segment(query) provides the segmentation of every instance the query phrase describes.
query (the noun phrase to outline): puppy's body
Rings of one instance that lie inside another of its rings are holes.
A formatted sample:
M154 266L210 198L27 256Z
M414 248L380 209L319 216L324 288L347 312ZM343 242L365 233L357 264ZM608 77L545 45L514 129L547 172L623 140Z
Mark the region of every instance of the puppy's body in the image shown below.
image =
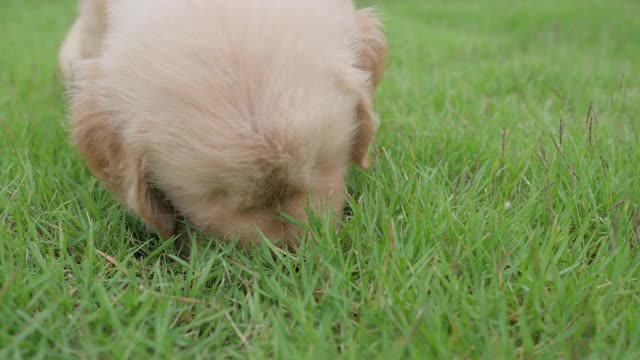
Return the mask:
M62 71L73 84L71 122L72 138L92 170L113 192L154 229L167 236L173 233L174 215L178 213L202 230L222 236L237 235L249 241L258 239L256 229L275 240L295 243L298 229L279 220L279 212L285 212L304 221L306 206L339 212L344 202L344 178L350 159L366 166L367 152L374 130L371 98L384 58L384 41L370 12L356 12L350 0L188 0L118 0L111 3L103 42L100 46L76 45L103 39L92 34L86 38L69 36L61 54ZM99 8L94 0L84 0L93 3L93 7L86 4L76 25L101 23ZM64 49L89 47L96 50L65 58Z

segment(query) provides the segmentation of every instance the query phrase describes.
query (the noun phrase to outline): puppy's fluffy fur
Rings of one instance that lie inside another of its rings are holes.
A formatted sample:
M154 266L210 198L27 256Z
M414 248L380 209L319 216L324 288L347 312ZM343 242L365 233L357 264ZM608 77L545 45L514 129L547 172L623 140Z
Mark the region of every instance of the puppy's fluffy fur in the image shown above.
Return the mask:
M370 148L377 124L372 107L373 93L383 73L387 47L377 19L369 9L356 10L351 0L80 0L80 14L60 51L60 67L71 88L70 130L72 140L93 173L123 202L152 228L167 238L176 232L176 216L182 216L199 229L222 237L239 236L246 244L260 240L258 232L287 245L296 245L300 229L281 219L282 212L304 221L307 207L340 214L345 201L345 175L350 162L367 168Z

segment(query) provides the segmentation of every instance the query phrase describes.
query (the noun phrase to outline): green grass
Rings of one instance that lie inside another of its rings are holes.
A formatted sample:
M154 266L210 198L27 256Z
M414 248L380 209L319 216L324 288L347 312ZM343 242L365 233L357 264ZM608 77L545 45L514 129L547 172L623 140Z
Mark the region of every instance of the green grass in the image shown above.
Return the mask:
M57 47L74 14L72 1L0 0L0 358L337 358L640 358L640 157L638 133L640 129L640 1L556 0L527 1L491 0L391 0L381 2L392 50L389 69L377 99L382 121L376 167L368 172L354 171L349 178L352 211L338 235L329 231L321 219L310 224L309 240L297 255L271 255L267 246L250 253L215 241L186 261L177 258L175 247L148 234L92 179L65 140L63 90L55 67Z

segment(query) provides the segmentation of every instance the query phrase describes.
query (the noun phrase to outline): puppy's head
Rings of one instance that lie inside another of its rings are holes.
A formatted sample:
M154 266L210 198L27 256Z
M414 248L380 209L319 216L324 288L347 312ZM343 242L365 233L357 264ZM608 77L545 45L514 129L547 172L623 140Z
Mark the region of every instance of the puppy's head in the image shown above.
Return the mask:
M180 101L169 100L172 116L150 110L153 115L130 134L131 141L144 147L148 181L156 188L161 189L178 213L182 214L197 228L224 238L239 237L245 243L259 241L259 232L273 240L296 246L301 228L284 220L286 214L302 222L307 221L307 210L333 214L337 220L344 204L346 172L352 155L354 132L358 132L360 93L353 91L323 72L313 75L307 75L304 82L281 73L265 81L271 84L280 80L280 86L270 86L268 91L255 90L252 85L215 89L216 95L203 106L188 106ZM212 89L196 89L176 83L171 88L197 102L201 94L211 95ZM175 95L162 97L168 99L176 99ZM174 122L177 115L181 121Z
M228 239L239 237L243 243L258 242L262 235L288 246L295 246L302 229L285 219L286 214L302 222L307 221L307 209L339 215L344 204L345 190L344 180L353 146L353 131L359 131L357 124L360 94L343 88L340 83L317 78L318 87L287 84L288 94L274 92L264 93L260 100L227 89L216 94L217 101L198 101L201 96L210 97L211 91L191 88L192 83L180 81L167 88L170 92L158 97L149 93L128 105L123 97L129 92L122 82L115 88L112 75L106 74L100 60L92 60L81 63L79 77L73 88L70 126L72 141L93 173L111 191L149 226L164 237L174 235L176 215L180 214L198 229ZM170 81L158 74L158 81ZM252 111L243 105L253 103ZM251 112L263 114L257 118ZM297 85L297 91L288 92Z
M290 39L278 39L285 32L274 32L268 46L238 42L242 46L226 48L199 46L195 57L189 34L179 37L168 35L164 38L174 44L156 43L164 35L157 30L152 41L131 39L154 27L150 23L112 36L102 58L83 63L73 92L70 127L73 141L93 173L122 201L148 225L164 236L171 236L175 229L175 215L179 214L200 230L226 238L239 237L245 244L258 241L261 233L273 240L296 246L301 228L283 219L283 213L306 222L308 209L340 215L345 199L345 177L349 162L368 167L369 150L376 128L375 116L372 108L373 94L381 75L386 55L386 45L375 18L370 11L355 12L353 35L340 44L326 41L323 30L316 32L318 49L309 54L308 47L297 45L295 35ZM324 58L328 53L343 61L331 62Z

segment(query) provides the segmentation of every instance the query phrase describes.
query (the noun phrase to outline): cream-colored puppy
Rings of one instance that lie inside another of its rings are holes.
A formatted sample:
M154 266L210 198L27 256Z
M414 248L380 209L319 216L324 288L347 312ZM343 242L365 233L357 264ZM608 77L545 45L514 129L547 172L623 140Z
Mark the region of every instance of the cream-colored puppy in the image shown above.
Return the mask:
M369 148L377 125L372 106L373 94L383 71L387 49L378 21L370 10L356 10L351 0L128 0L80 0L80 14L60 51L60 67L71 88L70 130L73 142L95 176L149 226L166 238L176 232L176 216L183 217L197 229L225 238L237 236L245 243L259 242L259 232L282 245L296 246L300 229L281 218L283 212L305 222L307 208L341 214L345 196L345 176L350 162L367 168Z

